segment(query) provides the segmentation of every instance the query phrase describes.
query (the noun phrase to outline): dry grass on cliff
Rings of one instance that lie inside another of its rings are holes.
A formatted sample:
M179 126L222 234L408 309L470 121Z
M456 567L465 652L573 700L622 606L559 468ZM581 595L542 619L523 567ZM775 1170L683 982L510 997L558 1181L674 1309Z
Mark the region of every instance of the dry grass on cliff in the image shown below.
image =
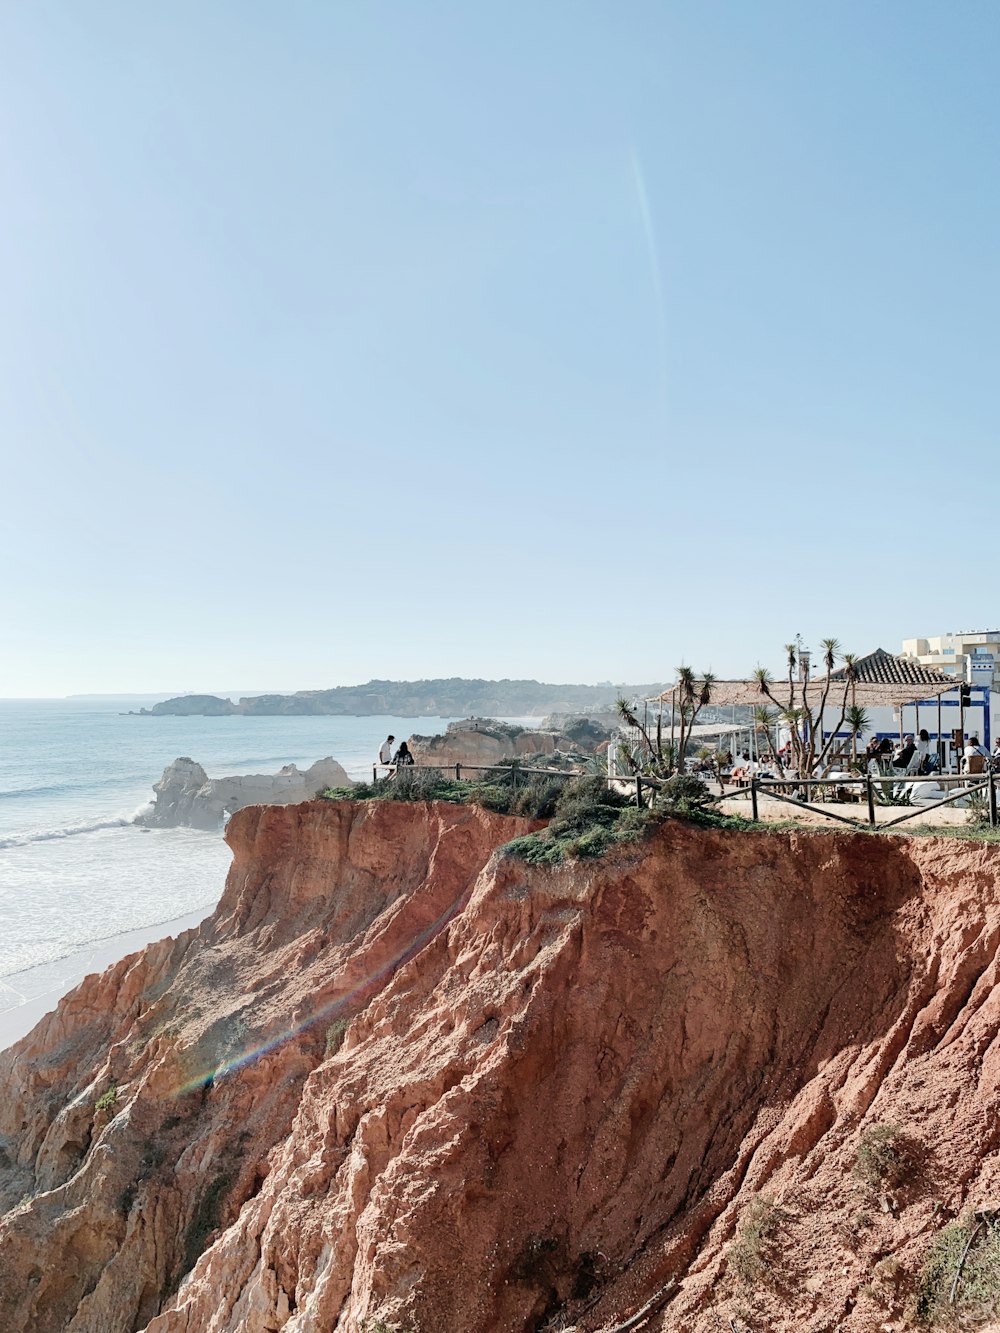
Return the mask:
M865 1130L860 1139L853 1175L867 1191L896 1190L910 1182L919 1170L919 1147L897 1124L878 1124Z
M772 1267L777 1247L777 1236L784 1214L769 1196L761 1196L752 1200L744 1214L738 1236L729 1249L728 1260L742 1284L750 1289L763 1282Z
M1000 1227L994 1213L969 1214L943 1229L932 1242L919 1277L912 1316L919 1326L956 1331L974 1329L995 1320L1000 1309Z

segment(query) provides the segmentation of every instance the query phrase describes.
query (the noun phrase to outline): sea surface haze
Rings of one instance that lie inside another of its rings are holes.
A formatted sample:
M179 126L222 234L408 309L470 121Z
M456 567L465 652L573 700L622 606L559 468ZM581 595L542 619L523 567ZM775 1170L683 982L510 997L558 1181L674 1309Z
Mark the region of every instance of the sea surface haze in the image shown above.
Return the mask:
M185 829L141 830L132 822L136 813L153 798L152 785L172 760L185 754L202 764L210 776L256 772L273 773L289 762L304 767L330 754L355 778L368 777L380 743L390 731L399 739L443 731L449 719L373 717L146 717L126 715L134 700L0 700L0 979L67 956L96 941L212 908L221 892L231 856L220 834Z

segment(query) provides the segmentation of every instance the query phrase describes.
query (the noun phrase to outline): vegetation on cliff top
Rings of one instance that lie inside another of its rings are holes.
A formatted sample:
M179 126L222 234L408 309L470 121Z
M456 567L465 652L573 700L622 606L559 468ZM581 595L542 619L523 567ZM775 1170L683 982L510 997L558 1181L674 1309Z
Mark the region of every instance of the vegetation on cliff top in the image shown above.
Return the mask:
M535 864L556 864L567 858L594 858L620 843L635 841L668 816L717 827L749 828L747 820L718 814L714 808L715 801L705 785L695 776L678 776L662 784L652 808L637 808L632 799L607 785L606 779L599 776L560 777L556 774L522 774L517 763L490 771L481 782L458 781L442 776L437 768L401 770L395 778L325 791L324 799L407 801L435 800L478 805L494 812L548 820L546 828L513 840L506 847L506 853Z
M360 782L351 787L331 788L322 794L325 799L371 800L404 802L433 800L461 804L475 804L498 813L528 816L532 818L552 818L560 794L569 783L557 775L525 775L516 763L486 772L480 781L460 781L444 776L441 770L433 767L401 769L395 777L380 779L372 783Z

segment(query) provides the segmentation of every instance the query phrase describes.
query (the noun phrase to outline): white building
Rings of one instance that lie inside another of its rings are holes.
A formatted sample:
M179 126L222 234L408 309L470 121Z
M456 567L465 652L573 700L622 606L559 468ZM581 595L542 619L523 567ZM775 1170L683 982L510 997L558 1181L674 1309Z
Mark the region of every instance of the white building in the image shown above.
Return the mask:
M943 671L937 665L912 654L897 657L879 649L856 662L858 684L895 688L910 694L910 701L897 703L893 706L866 705L869 724L865 740L874 735L894 739L910 734L917 736L922 728L928 732L932 752L939 751L944 771L959 769L960 756L954 733L961 732L963 738L975 736L989 749L997 729L994 709L1000 709L1000 695L992 693L993 663L980 662L972 653L963 655L968 660L961 671ZM946 678L955 678L955 688L941 695L932 692ZM831 680L844 681L844 668L832 674ZM831 721L829 708L823 722L827 724ZM909 644L929 642L925 640L909 640ZM921 686L927 689L927 695L921 698Z
M902 657L914 659L922 665L936 671L955 676L969 684L991 687L995 691L1000 692L1000 630L979 630L940 635L935 637L906 639L902 645Z

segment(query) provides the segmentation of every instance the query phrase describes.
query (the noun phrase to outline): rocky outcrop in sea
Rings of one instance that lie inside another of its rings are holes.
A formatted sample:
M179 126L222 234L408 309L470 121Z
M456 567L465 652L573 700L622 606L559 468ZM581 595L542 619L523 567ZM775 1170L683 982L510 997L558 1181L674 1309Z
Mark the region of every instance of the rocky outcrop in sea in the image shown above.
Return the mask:
M166 827L187 826L207 830L218 829L229 815L250 805L267 804L294 804L311 798L331 787L348 787L353 785L344 768L331 757L321 759L302 772L293 764L284 766L276 775L242 775L210 779L202 766L188 757L180 757L169 765L153 788L156 797L150 807L137 816L135 822L146 827Z

